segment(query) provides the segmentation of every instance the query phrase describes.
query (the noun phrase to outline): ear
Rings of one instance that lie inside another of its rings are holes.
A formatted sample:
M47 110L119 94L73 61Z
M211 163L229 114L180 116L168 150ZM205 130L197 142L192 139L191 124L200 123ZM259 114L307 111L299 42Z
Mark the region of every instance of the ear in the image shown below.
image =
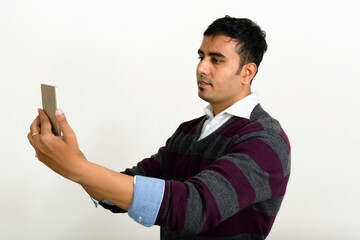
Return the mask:
M250 85L251 81L254 77L257 71L257 67L255 63L251 62L246 64L242 67L241 73L242 77L242 84L245 85Z

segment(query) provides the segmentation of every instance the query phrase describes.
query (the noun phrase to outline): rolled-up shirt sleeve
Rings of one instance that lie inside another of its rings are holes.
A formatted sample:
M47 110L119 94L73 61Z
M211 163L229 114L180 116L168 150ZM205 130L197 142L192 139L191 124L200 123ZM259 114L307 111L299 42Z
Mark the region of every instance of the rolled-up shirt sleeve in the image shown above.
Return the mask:
M137 222L144 226L149 227L154 225L156 219L162 202L165 186L165 181L161 179L154 178L136 175L134 180L135 182L133 197L133 201L128 211L128 215L132 218Z

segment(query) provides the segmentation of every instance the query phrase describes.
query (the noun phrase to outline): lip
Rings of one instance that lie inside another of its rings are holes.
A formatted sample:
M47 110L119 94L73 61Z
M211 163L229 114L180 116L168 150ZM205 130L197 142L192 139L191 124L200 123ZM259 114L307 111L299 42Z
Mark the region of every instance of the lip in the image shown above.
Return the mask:
M211 86L211 83L205 82L207 81L199 80L198 81L198 86L203 88L204 87Z

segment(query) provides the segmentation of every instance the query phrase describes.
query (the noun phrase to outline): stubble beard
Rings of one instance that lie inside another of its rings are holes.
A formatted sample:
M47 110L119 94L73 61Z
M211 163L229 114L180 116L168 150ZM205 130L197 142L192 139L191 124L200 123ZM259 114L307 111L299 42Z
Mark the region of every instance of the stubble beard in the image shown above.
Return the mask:
M207 90L201 87L198 87L198 96L203 100L206 102L210 103L211 105L212 101L212 97L205 93L206 91Z
M202 87L198 86L198 96L203 100L210 103L211 99L211 97L206 97L206 92L205 94L206 89ZM207 77L201 74L198 74L197 77L197 82L199 85L199 82L203 81L207 83L212 87L212 83L211 79L210 79Z

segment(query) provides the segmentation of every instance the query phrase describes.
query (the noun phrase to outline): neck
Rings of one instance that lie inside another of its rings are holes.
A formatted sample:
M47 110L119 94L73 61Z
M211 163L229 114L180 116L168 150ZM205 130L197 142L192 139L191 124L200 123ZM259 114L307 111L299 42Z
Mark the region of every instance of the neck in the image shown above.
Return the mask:
M226 103L210 103L213 109L213 112L214 116L215 116L223 111L232 105L236 102L242 99L251 94L250 90L245 93L240 95L232 101L230 101Z

